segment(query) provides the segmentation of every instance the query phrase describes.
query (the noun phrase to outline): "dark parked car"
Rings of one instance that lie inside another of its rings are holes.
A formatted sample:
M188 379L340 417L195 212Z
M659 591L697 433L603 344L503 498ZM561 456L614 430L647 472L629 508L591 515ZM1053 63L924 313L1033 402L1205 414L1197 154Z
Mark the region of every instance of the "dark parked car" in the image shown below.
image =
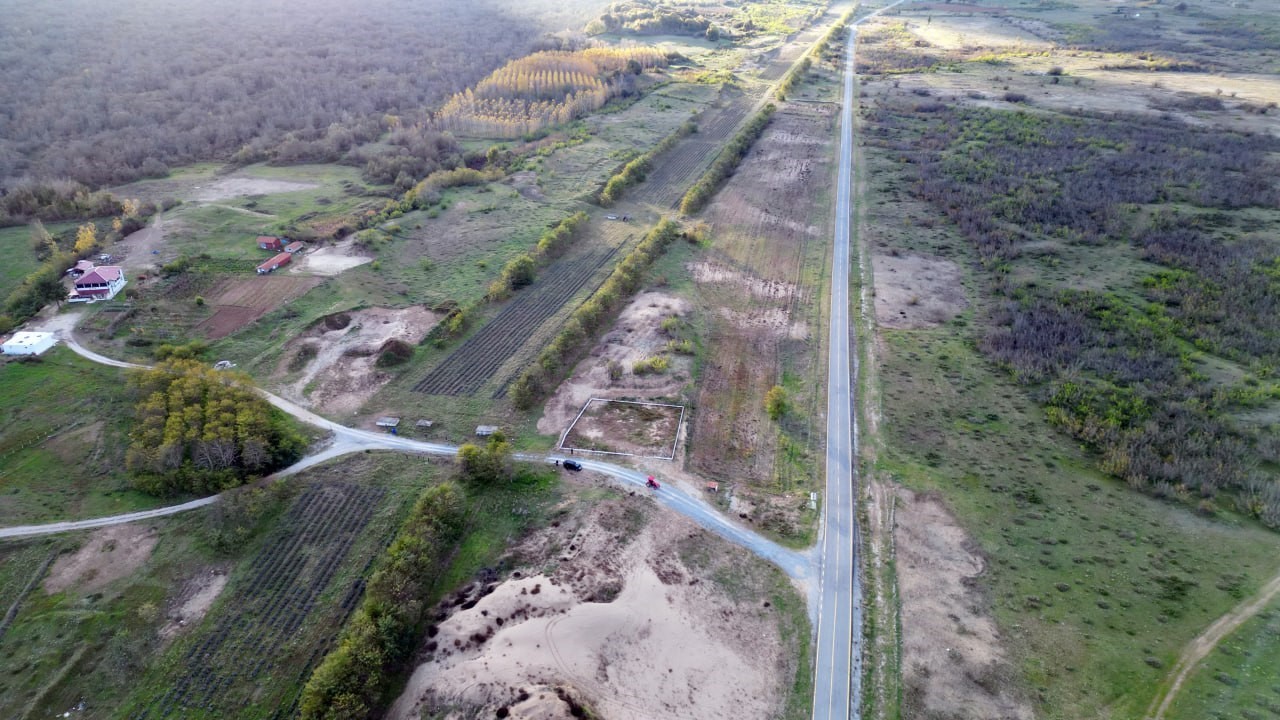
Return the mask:
M565 468L570 470L579 471L582 469L582 465L578 461L566 459L562 463Z

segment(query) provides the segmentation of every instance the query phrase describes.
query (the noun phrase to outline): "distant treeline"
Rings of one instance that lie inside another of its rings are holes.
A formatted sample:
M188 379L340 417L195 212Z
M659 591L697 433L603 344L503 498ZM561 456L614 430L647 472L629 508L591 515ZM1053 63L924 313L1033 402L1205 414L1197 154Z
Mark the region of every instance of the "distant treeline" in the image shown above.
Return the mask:
M0 32L0 97L0 188L12 187L19 178L75 180L92 188L165 174L167 169L197 161L343 161L365 167L371 180L390 182L401 176L417 180L449 162L457 148L433 134L418 131L428 111L509 59L546 46L538 38L551 27L541 15L551 14L558 23L601 6L596 0L529 1L516 10L486 1L460 3L449 0L371 0L359 3L291 0L263 5L239 0L213 0L163 9L139 0L45 2L16 0L7 4ZM359 148L389 130L397 131L386 144Z

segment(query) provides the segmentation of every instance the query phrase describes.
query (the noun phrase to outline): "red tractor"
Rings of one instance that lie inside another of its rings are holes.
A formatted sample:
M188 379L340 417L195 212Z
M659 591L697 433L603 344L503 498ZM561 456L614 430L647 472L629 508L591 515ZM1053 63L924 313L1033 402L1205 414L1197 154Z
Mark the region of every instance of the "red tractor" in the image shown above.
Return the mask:
M646 483L646 487L656 490L661 488L660 483L656 480L654 476L650 475L647 479Z

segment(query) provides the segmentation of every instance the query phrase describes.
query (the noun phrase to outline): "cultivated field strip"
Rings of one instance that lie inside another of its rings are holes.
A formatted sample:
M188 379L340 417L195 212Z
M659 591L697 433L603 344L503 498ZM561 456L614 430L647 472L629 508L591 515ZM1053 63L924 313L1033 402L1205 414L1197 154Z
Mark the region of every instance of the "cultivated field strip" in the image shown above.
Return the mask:
M617 251L617 247L597 249L576 258L563 260L554 264L535 285L520 293L488 323L456 349L414 386L414 391L437 395L460 396L473 394L494 376L505 362L523 347L532 335L586 285L598 269L608 262Z
M710 158L733 133L752 107L748 99L735 100L715 114L705 125L700 125L697 135L686 140L673 150L662 154L656 160L646 180L632 195L635 200L661 207L674 208L685 192L696 180Z
M338 608L317 607L354 543L367 527L386 491L382 488L343 483L327 483L308 487L280 520L279 528L249 566L244 581L230 591L234 593L221 612L177 664L180 674L170 682L168 691L132 717L138 720L175 717L230 717L257 699L257 691L283 673L304 679L337 635L332 632L304 658L294 658L301 647L297 633L312 612L322 610L337 617L326 617L321 633L341 626L358 601L363 585L359 579L339 591ZM277 698L279 706L291 707L298 698Z

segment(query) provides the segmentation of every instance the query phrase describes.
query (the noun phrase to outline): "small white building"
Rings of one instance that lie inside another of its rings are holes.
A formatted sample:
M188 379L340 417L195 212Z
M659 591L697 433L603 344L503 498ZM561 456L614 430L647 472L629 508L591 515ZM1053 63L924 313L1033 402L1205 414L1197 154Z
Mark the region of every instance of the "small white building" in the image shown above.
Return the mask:
M6 355L39 355L55 346L58 341L57 337L52 333L44 332L18 332L0 347L0 352Z

